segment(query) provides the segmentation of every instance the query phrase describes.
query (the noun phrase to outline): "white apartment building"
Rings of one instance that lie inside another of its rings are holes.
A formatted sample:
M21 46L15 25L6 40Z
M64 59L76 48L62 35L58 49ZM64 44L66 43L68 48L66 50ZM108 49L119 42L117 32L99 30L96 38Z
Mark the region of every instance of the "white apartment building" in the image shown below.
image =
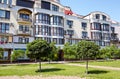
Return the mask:
M45 40L50 43L51 42L55 42L56 44L56 46L60 46L62 48L65 43L68 42L72 44L75 44L82 40L87 40L92 41L101 46L105 46L110 45L110 43L112 35L116 35L116 39L117 37L117 33L119 37L120 35L118 28L120 27L120 23L117 22L115 23L112 21L109 15L103 12L96 11L89 14L85 16L76 14L73 12L72 11L70 7L64 6L60 3L60 0L0 0L0 47L4 48L4 55L3 59L6 60L10 60L10 56L13 50L19 50L17 49L26 50L26 44L36 39L41 39Z

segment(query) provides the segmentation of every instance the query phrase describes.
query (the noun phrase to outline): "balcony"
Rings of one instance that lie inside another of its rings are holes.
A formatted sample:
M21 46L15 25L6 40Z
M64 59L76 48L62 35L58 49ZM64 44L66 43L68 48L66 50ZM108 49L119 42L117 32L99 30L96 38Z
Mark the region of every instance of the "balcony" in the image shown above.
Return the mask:
M21 23L25 23L23 22L31 24L32 20L33 19L28 19L22 18L18 18L17 21Z
M18 29L17 33L18 35L27 36L31 36L31 31L19 31Z

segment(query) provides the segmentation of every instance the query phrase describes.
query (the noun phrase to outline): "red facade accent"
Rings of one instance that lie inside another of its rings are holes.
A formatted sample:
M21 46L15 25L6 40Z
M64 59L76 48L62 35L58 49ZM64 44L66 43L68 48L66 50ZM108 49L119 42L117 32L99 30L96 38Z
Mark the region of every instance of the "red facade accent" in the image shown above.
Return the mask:
M65 10L65 14L68 15L72 15L74 13L70 10Z

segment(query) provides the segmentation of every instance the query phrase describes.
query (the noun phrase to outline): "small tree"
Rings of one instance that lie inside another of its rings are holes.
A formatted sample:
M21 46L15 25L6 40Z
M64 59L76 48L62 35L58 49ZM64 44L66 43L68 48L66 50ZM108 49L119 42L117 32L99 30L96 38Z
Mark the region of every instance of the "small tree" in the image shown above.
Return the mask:
M12 58L12 61L15 61L19 58L24 58L25 54L25 51L23 50L14 50L12 56L11 54Z
M0 48L0 58L3 58L3 54L4 50L3 48Z
M47 41L41 40L34 40L34 41L28 44L27 47L28 53L27 54L29 58L34 58L39 59L39 69L41 72L41 58L46 57L48 57L49 53L50 55L51 49L49 43L45 42Z
M86 74L88 74L88 60L91 58L96 58L98 53L100 52L98 52L100 48L100 47L93 42L85 41L80 41L77 45L77 53L82 55L83 58L86 59Z
M111 59L113 58L114 59L119 58L120 54L120 50L114 45L110 46L108 46L104 48L101 49L100 52L102 56L102 58L109 59L107 58Z
M64 52L64 58L67 59L75 59L76 57L76 45L71 45L68 43L67 42L64 46L63 50Z
M48 54L49 60L50 63L50 60L56 60L58 52L58 48L56 47L54 42L52 42L50 43L51 51L49 55Z

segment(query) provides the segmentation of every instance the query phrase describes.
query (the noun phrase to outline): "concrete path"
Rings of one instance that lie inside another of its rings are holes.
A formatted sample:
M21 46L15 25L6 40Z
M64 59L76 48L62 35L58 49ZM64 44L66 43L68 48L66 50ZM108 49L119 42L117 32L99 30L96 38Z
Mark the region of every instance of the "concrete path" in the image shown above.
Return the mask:
M115 70L120 71L120 68L114 67L101 66L97 66L89 65L89 67L94 68L102 69L111 70ZM70 63L66 64L66 65L77 66L86 67L86 65L76 64L68 64Z

